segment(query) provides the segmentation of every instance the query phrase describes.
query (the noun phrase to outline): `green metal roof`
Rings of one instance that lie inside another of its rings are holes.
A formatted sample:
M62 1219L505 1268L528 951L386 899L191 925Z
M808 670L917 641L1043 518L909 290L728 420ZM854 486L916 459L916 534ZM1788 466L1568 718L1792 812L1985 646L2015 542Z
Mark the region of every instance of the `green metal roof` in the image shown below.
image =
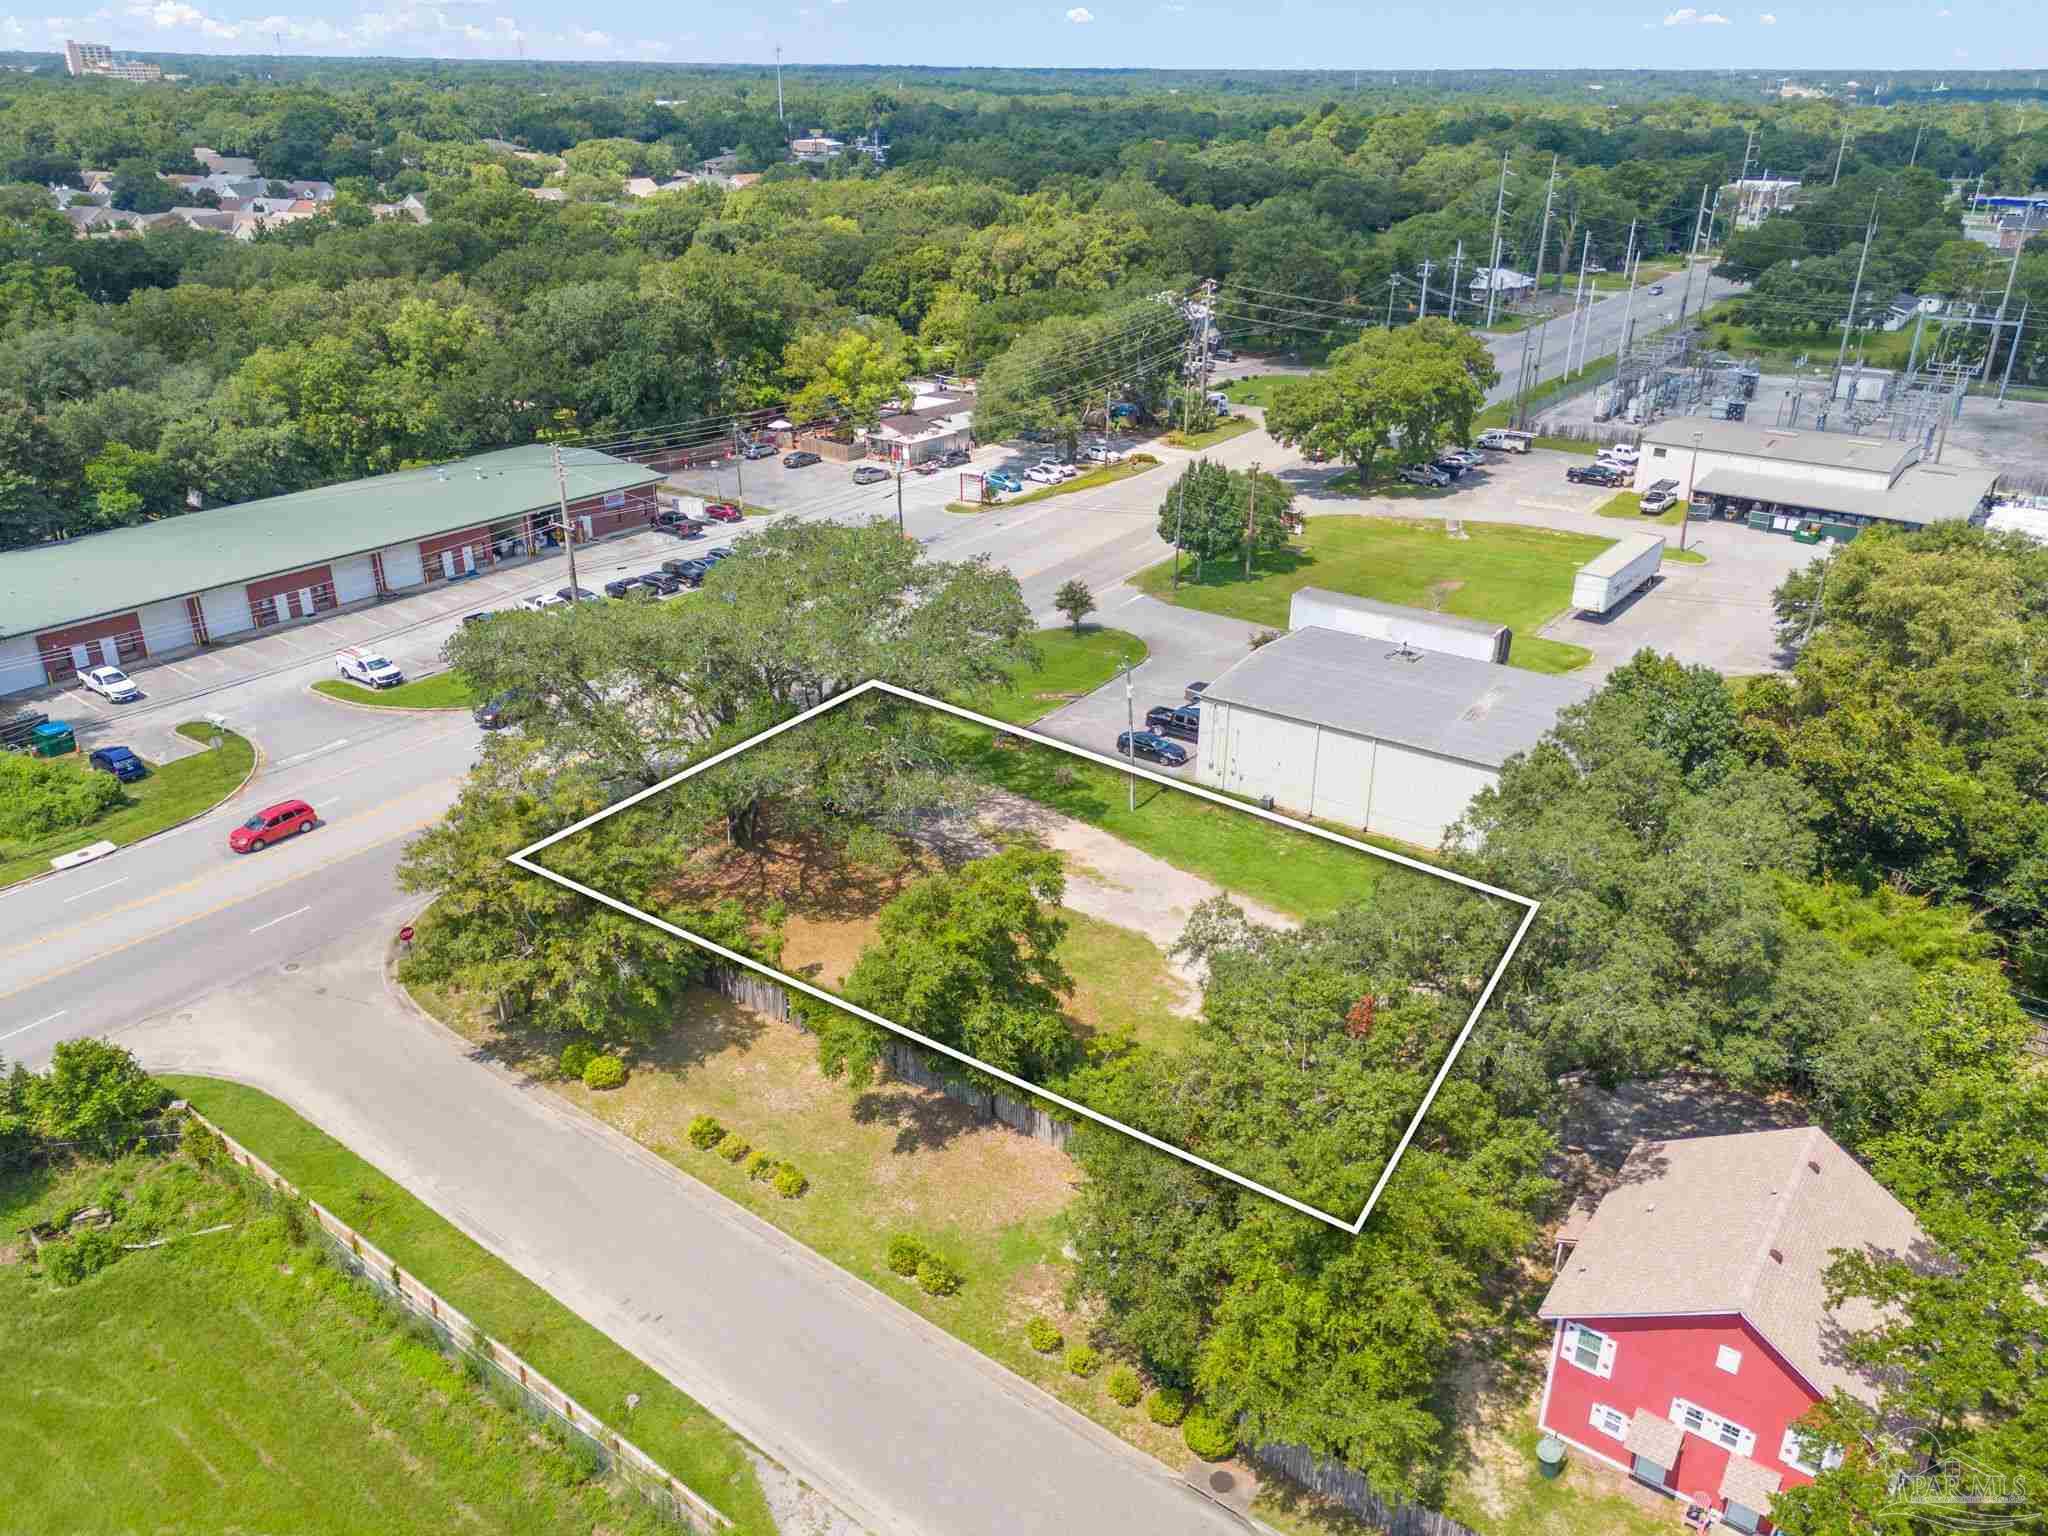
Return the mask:
M31 633L209 589L235 585L557 505L557 490L550 453L545 445L526 445L454 462L176 516L159 521L0 554L0 638ZM661 472L588 449L563 450L570 502L658 482Z

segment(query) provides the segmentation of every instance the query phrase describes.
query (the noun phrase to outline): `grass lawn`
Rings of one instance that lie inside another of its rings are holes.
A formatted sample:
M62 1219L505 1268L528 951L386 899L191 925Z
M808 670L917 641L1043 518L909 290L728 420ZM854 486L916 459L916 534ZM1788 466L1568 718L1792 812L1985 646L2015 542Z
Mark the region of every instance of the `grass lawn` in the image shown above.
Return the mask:
M467 685L457 672L449 671L402 683L392 688L380 690L337 679L323 679L312 684L314 691L349 703L396 709L469 709L476 703Z
M1670 1536L1678 1527L1676 1506L1661 1502L1649 1508L1624 1496L1622 1475L1598 1465L1576 1450L1568 1450L1565 1472L1548 1480L1539 1471L1534 1449L1540 1436L1532 1408L1498 1437L1488 1436L1480 1456L1454 1480L1443 1511L1485 1536Z
M1700 319L1707 332L1705 345L1746 358L1753 356L1769 371L1788 372L1804 357L1808 368L1830 369L1840 344L1840 331L1821 327L1806 335L1785 336L1760 332L1733 320L1740 304L1725 301L1710 308ZM1866 368L1903 368L1911 353L1914 328L1909 325L1896 332L1871 331L1860 333L1851 346L1851 363L1859 349ZM1923 356L1933 335L1931 326L1923 337Z
M1013 495L999 502L975 503L957 501L946 503L946 510L961 513L976 513L1004 509L1096 488L1133 477L1157 466L1158 461L1148 456L1144 460L1129 459L1085 472L1071 479L1050 485L1041 486Z
M1182 1010L1197 1002L1192 990L1168 969L1166 958L1150 939L1132 930L1075 911L1065 913L1068 929L1057 956L1076 981L1076 992L1066 1012L1089 1036L1107 1045L1124 1037L1165 1050L1179 1049L1190 1041L1193 1021Z
M1149 648L1143 640L1127 631L1085 623L1078 634L1068 625L1041 631L1034 638L1041 657L1037 667L1017 670L1008 686L989 695L957 701L981 713L1017 725L1028 725L1047 714L1091 692L1113 677L1126 658L1134 667L1147 657Z
M1603 518L1624 519L1643 525L1675 527L1684 521L1688 504L1682 500L1662 513L1647 518L1640 512L1640 498L1637 492L1627 491L1617 493L1595 510Z
M210 749L160 765L151 762L149 776L124 788L124 802L88 826L21 841L0 841L0 887L48 871L50 858L105 840L123 846L164 830L213 807L236 790L248 776L254 763L254 748L244 737L224 731L219 752ZM200 743L210 742L214 727L202 721L179 725L178 733Z
M1268 408L1273 404L1276 387L1286 381L1302 379L1304 375L1251 375L1228 381L1222 385L1222 391L1233 403Z
M1256 817L1144 781L1137 783L1136 810L1129 809L1128 779L1116 770L1089 763L1054 749L1003 738L1000 743L982 728L959 724L971 768L988 781L1095 826L1176 867L1207 878L1219 886L1298 917L1322 916L1372 896L1383 881L1425 878L1308 834L1286 831Z
M968 1344L1174 1467L1186 1457L1178 1432L1150 1424L1142 1409L1117 1406L1102 1387L1106 1371L1086 1380L1066 1373L1057 1354L1040 1357L1023 1340L1023 1326L1035 1314L1053 1319L1071 1343L1088 1338L1088 1319L1063 1303L1072 1264L1063 1256L1064 1213L1080 1177L1064 1152L988 1121L936 1091L882 1079L863 1092L821 1074L815 1040L792 1025L766 1020L708 991L692 990L678 1003L672 1032L640 1055L624 1088L598 1094L575 1082L557 1082L553 1090ZM695 1149L684 1133L697 1114L710 1114L756 1149L797 1165L812 1181L803 1196L789 1200L711 1151ZM897 1232L911 1235L958 1266L965 1283L953 1297L930 1297L886 1266L887 1241ZM416 998L461 1033L517 1055L523 1042L494 1036L490 1022L459 999L415 988Z
M631 1413L630 1435L649 1455L731 1517L748 1536L770 1536L774 1527L740 1441L727 1427L655 1371L466 1236L402 1188L279 1102L252 1088L201 1077L164 1076L160 1079L313 1198L348 1222L573 1396L614 1425L627 1424L626 1394L639 1393L641 1405ZM421 1529L452 1530L452 1520ZM166 1522L152 1515L150 1529ZM269 1528L293 1528L282 1520Z
M239 1530L293 1532L297 1536L466 1532L652 1536L667 1529L651 1507L612 1493L594 1470L482 1388L410 1330L398 1314L321 1259L318 1240L295 1246L277 1206L239 1175L178 1157L131 1156L114 1163L80 1162L0 1178L0 1232L96 1204L121 1210L115 1242L165 1241L163 1246L123 1253L108 1267L64 1289L0 1243L0 1419L9 1425L10 1454L0 1460L0 1504L9 1530L83 1532Z
M1170 431L1163 440L1170 445L1193 451L1202 451L1257 429L1259 423L1249 417L1239 416L1222 422L1208 431L1189 436Z
M1140 573L1134 584L1158 599L1284 629L1292 593L1305 586L1318 586L1374 599L1426 608L1438 605L1449 614L1507 624L1514 632L1510 663L1539 672L1568 672L1591 660L1585 648L1537 638L1535 631L1568 607L1573 572L1609 544L1601 538L1505 524L1464 523L1464 539L1449 538L1440 521L1335 516L1309 517L1297 546L1255 556L1253 579L1245 581L1236 562L1211 562L1202 581L1193 581L1185 568L1178 593L1172 592L1170 560Z

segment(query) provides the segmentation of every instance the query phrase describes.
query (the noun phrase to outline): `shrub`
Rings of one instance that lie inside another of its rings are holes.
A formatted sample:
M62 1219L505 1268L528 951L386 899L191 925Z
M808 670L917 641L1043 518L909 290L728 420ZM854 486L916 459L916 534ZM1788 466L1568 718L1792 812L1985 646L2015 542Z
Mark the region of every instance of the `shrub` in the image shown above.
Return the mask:
M792 1199L800 1197L808 1189L808 1179L796 1166L784 1162L776 1169L772 1182L778 1194L785 1198Z
M1161 461L1156 456L1148 452L1139 451L1129 455L1129 462L1134 464L1155 465Z
M1062 1333L1057 1326L1048 1319L1041 1316L1035 1316L1026 1324L1025 1335L1028 1343L1033 1350L1041 1354L1049 1354L1059 1349L1064 1342Z
M169 1092L147 1074L126 1049L101 1040L80 1037L56 1045L50 1067L32 1092L35 1126L48 1140L84 1143L97 1150L109 1151L132 1135L171 1098Z
M701 1150L708 1150L720 1144L727 1135L726 1129L714 1118L708 1115L699 1115L693 1119L686 1131L686 1136L692 1145Z
M1078 1377L1090 1377L1099 1370L1101 1363L1100 1353L1089 1345L1074 1345L1067 1349L1064 1359L1065 1366L1070 1373Z
M583 1078L587 1066L598 1054L595 1047L588 1041L576 1040L563 1048L559 1060L559 1072L564 1079L579 1080Z
M898 1233L889 1239L886 1256L887 1265L892 1272L903 1277L914 1277L928 1255L922 1243L910 1235Z
M623 1086L627 1080L627 1071L623 1062L617 1056L601 1055L591 1059L586 1066L582 1075L585 1086L594 1090L612 1090Z
M917 1268L916 1279L921 1289L931 1296L950 1296L958 1291L964 1279L956 1267L939 1255L927 1254Z
M1163 1387L1154 1390L1146 1400L1146 1413L1153 1423L1168 1427L1180 1424L1187 1413L1187 1401L1185 1395L1177 1389Z
M1188 1414L1182 1425L1184 1441L1189 1451L1203 1460L1217 1461L1226 1459L1235 1453L1237 1442L1233 1426L1205 1410L1198 1409Z
M0 753L0 839L28 839L89 825L124 800L123 786L110 774L88 771L79 758L41 759L22 753Z
M1127 1365L1118 1365L1110 1370L1105 1379L1105 1388L1109 1396L1120 1405L1128 1408L1136 1405L1143 1393L1142 1383L1136 1371Z
M750 1178L758 1181L771 1179L779 1165L778 1160L764 1150L753 1154L746 1166Z
M42 1264L53 1282L61 1286L73 1286L111 1264L121 1252L111 1233L91 1229L42 1251Z
M731 1163L737 1164L744 1160L752 1150L751 1144L737 1132L727 1132L721 1141L716 1144L717 1155Z

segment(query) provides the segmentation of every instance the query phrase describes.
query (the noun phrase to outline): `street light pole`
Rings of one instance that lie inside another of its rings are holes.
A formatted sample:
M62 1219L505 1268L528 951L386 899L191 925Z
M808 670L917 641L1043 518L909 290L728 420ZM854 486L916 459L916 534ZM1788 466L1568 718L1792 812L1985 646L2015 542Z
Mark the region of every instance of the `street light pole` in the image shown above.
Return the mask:
M1129 811L1135 813L1135 766L1136 758L1134 689L1132 679L1132 664L1126 656L1122 663L1126 688L1127 712L1127 724L1126 743L1132 768L1127 780Z
M742 445L739 425L736 420L733 428L734 444L734 456L736 479L736 501L744 508L743 466L745 457Z
M1694 454L1688 481L1688 492L1685 502L1685 512L1681 515L1679 548L1682 553L1686 548L1687 525L1690 519L1690 509L1693 497L1696 493L1696 483L1698 475L1698 457L1701 447L1702 433L1696 430L1692 434Z
M902 497L903 493L903 466L900 458L897 465L896 482L896 508L899 527L899 536L904 534L904 518Z

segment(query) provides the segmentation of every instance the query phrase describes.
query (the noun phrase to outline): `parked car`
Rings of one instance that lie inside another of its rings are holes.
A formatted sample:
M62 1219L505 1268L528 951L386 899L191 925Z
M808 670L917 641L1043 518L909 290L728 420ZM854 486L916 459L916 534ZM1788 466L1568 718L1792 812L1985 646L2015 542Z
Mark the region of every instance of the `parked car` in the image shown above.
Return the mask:
M699 587L710 568L710 563L702 559L673 559L662 562L661 571L689 588Z
M1452 484L1452 477L1446 472L1430 465L1414 464L1400 468L1396 478L1407 483L1442 488Z
M1180 767L1187 763L1189 755L1184 748L1151 732L1121 732L1117 739L1118 754L1155 762L1168 767Z
M600 601L597 594L585 588L566 586L557 590L555 595L565 604Z
M1159 706L1148 710L1145 720L1147 731L1178 740L1193 742L1198 739L1200 724L1199 707L1179 706Z
M694 540L702 537L704 533L704 525L694 521L686 520L678 524L664 527L660 530L682 540Z
M522 600L521 606L532 611L544 611L555 607L566 606L565 599L553 593L543 593L530 596Z
M749 443L742 449L742 457L749 461L769 458L774 456L777 451L775 445L767 443Z
M1633 467L1641 458L1641 450L1633 445L1621 444L1606 446L1597 457Z
M1077 476L1080 472L1077 465L1062 460L1048 459L1041 462L1035 467L1050 470L1058 479L1063 480Z
M1645 515L1655 515L1670 509L1677 504L1679 481L1667 479L1655 482L1643 492L1639 500L1639 511Z
M1218 346L1212 350L1210 356L1215 361L1228 363L1236 361L1236 353L1231 348Z
M1046 485L1056 485L1063 482L1064 477L1053 466L1046 464L1038 464L1026 471L1025 478L1033 482Z
M717 546L706 550L700 559L708 565L714 565L733 556L734 552L730 546Z
M345 680L378 689L400 685L405 681L405 673L373 647L361 646L345 648L335 654L337 673Z
M1454 481L1463 477L1471 468L1461 460L1445 455L1441 455L1432 460L1429 467L1440 470Z
M715 521L726 523L741 521L746 516L741 506L735 503L721 501L707 503L704 509L706 516Z
M1189 704L1200 704L1210 684L1206 681L1197 681L1186 684L1184 688L1184 701Z
M984 478L984 484L988 490L1006 493L1021 492L1024 488L1024 481L1012 471L990 471Z
M822 462L821 457L816 453L804 450L787 453L782 460L784 467L789 468L804 467Z
M1612 487L1626 483L1630 477L1628 473L1615 466L1596 463L1590 465L1572 466L1567 469L1566 477L1569 482Z
M511 723L509 715L521 696L517 689L502 691L474 709L473 717L477 725L487 731L498 730Z
M81 674L81 681L87 689L113 702L127 702L141 698L141 692L134 682L118 667L103 666L90 669Z
M939 458L933 457L921 461L911 466L913 472L922 476L927 476L939 472L943 466Z
M487 609L462 616L462 624L466 627L482 623L495 616L498 610Z
M682 581L663 569L645 573L638 578L642 586L659 596L673 595L682 589Z
M659 529L670 529L691 524L694 520L678 506L664 506L657 510L650 518L651 525Z
M1439 462L1448 461L1456 461L1464 464L1469 468L1482 468L1486 462L1483 455L1470 448L1452 448L1439 455Z
M1649 286L1647 291L1650 296L1661 296L1664 292L1664 285L1661 283L1656 283Z
M1494 428L1482 432L1478 440L1478 445L1483 448L1498 451L1514 453L1528 453L1533 443L1533 434L1512 429Z
M293 799L279 802L256 813L230 832L228 840L230 849L239 854L257 852L273 842L312 831L317 823L317 814L307 801Z
M604 591L607 596L614 599L649 598L659 595L658 590L646 587L641 577L636 576L611 580L605 584Z
M864 485L886 481L892 478L890 471L878 465L872 464L862 464L854 469L852 477L854 483Z
M124 783L137 781L147 776L146 763L125 746L114 745L94 750L88 756L89 768L112 774L116 779Z
M1102 464L1112 464L1122 462L1127 456L1124 452L1104 444L1096 444L1086 449L1083 456L1088 462Z
M971 462L971 455L968 450L956 448L948 451L939 457L937 461L942 467L955 467L967 465Z

